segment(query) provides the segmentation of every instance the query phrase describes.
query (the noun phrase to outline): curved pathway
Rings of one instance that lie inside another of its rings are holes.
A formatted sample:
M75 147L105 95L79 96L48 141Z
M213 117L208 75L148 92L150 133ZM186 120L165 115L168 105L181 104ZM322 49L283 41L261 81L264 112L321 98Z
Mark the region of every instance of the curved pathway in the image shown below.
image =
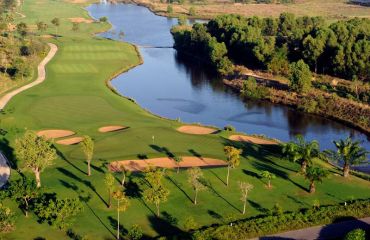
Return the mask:
M41 83L45 80L46 74L45 66L55 55L58 49L56 45L51 43L48 43L49 47L50 45L50 50L48 54L42 61L38 66L38 76L36 80L30 83L12 91L0 98L0 109L4 109L4 108L9 101L16 95L24 91ZM0 151L0 188L4 186L8 180L10 175L10 167L9 167L7 158Z
M4 108L9 101L16 95L24 91L41 83L45 80L46 74L45 67L48 62L54 57L58 49L56 45L51 43L48 43L50 50L48 54L42 61L38 66L38 76L36 80L30 83L12 91L6 94L2 97L0 99L0 109L4 109Z

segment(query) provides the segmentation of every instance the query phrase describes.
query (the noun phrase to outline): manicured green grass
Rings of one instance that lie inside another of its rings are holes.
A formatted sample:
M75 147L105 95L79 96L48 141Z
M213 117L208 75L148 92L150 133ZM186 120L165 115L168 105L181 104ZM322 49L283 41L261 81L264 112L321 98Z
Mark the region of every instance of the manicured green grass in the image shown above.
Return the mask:
M81 235L87 235L92 239L110 239L114 237L116 213L114 209L109 210L106 206L107 194L103 180L107 163L114 160L137 159L139 154L145 154L149 157L166 156L158 148L165 148L178 155L193 155L198 153L204 156L224 159L223 146L231 143L225 138L228 134L224 132L218 134L203 136L181 134L175 130L181 123L159 118L148 113L129 100L119 96L106 87L105 81L120 71L134 66L140 62L133 45L92 37L92 32L107 30L108 24L87 24L77 33L70 31L66 18L71 17L86 16L86 12L77 5L68 4L60 0L39 0L36 5L31 1L25 1L24 12L28 17L24 20L32 23L38 19L49 22L52 17L58 16L64 19L59 30L62 37L52 41L58 45L59 50L56 56L47 67L47 78L45 82L15 97L6 108L8 113L1 117L1 125L9 132L3 141L9 141L11 148L15 138L22 135L25 128L35 130L54 128L74 130L79 135L87 134L94 138L96 144L92 175L89 179L86 175L86 164L79 146L62 146L56 145L61 154L53 166L41 174L42 183L48 191L57 193L59 197L69 197L88 196L89 200L84 206L84 211L73 226L73 230ZM139 224L147 235L169 234L178 231L182 226L186 217L193 216L200 225L205 225L264 213L278 202L286 211L311 206L316 198L323 204L332 204L358 198L370 198L370 183L354 177L348 180L333 174L317 187L317 193L311 196L307 192L308 184L301 175L296 174L299 166L281 159L278 153L278 147L261 147L256 145L246 144L238 146L244 148L241 165L231 173L231 186L225 187L226 168L221 168L204 170L205 176L213 188L200 194L198 206L192 204L193 193L186 180L186 171L179 174L170 171L164 183L172 191L168 201L161 206L161 220L153 216L154 206L143 202L140 197L141 191L145 186L140 175L131 176L127 192L131 199L131 205L126 213L122 213L122 226L127 229L134 223ZM4 235L4 239L33 239L39 237L50 239L67 239L66 235L61 231L53 229L46 224L38 224L35 216L25 218L13 202L5 202L18 212L17 230L10 234ZM256 187L250 194L247 213L244 217L240 212L242 205L237 181L248 181ZM269 190L265 188L265 182L257 176L263 170L269 170L279 176L273 180L273 189ZM127 130L111 133L98 133L98 127L116 124L128 126ZM170 224L169 216L178 220L176 224ZM13 170L12 180L20 176ZM143 85L143 94L147 94ZM155 135L155 143L151 142Z

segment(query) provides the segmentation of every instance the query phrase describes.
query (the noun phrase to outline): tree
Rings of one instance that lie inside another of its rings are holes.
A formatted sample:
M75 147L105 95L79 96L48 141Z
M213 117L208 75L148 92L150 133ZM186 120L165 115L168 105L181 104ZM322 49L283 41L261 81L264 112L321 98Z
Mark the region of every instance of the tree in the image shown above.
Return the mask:
M40 21L36 23L38 31L43 32L47 30L48 26L47 24L41 21Z
M36 215L40 218L41 221L46 221L52 226L61 230L65 230L72 225L74 221L74 217L78 215L83 209L82 203L78 199L70 198L64 199L50 199L46 202L42 201L36 204L35 211Z
M120 212L125 212L129 206L130 203L128 199L125 195L121 188L117 188L112 194L114 199L117 201L117 239L119 240L120 238Z
M165 202L166 202L170 192L168 189L163 186L162 181L163 178L165 174L164 170L158 168L156 169L150 169L145 175L145 180L149 183L150 187L150 188L146 189L143 194L145 202L146 201L155 204L157 211L157 215L159 218L159 211L160 203Z
M206 186L204 182L205 182L203 178L203 174L200 168L198 167L192 167L194 168L190 168L187 170L188 176L188 181L195 193L194 197L194 201L193 201L195 205L197 204L197 200L198 192L206 189Z
M240 154L242 154L242 150L240 149L238 149L232 146L225 146L224 148L224 152L227 157L227 175L226 184L228 187L229 182L230 168L234 168L240 164Z
M362 229L358 228L359 229L355 229L349 232L345 235L344 240L366 240L366 231Z
M133 224L130 229L129 229L127 234L130 240L140 240L142 238L143 234L143 232L141 228L138 224Z
M108 20L108 18L104 16L102 17L100 17L99 20L101 22L107 22Z
M180 164L183 160L184 159L180 156L176 156L172 158L174 159L173 160L176 162L177 168L177 173L179 173L180 165Z
M37 186L35 181L27 178L24 178L11 182L9 190L12 198L13 198L17 201L20 202L20 208L24 210L25 216L28 217L28 214L30 202L40 196L41 192Z
M292 141L284 145L283 149L282 150L284 156L289 160L294 162L298 162L301 164L301 168L300 172L304 174L306 172L306 168L312 164L313 159L318 158L319 156L319 144L318 142L314 140L310 142L306 142L303 137L304 136L299 135L296 137L296 141Z
M245 214L246 210L246 206L248 195L248 193L255 187L251 184L246 182L240 182L239 185L241 193L241 200L243 203L243 210L242 214Z
M310 181L309 192L311 193L315 193L316 189L315 182L322 182L323 179L328 176L328 172L322 168L310 166L307 170L305 174L305 178Z
M53 18L51 22L55 27L56 34L55 34L57 38L58 32L58 28L60 25L60 19L58 18L54 18L54 20Z
M80 28L80 26L78 22L73 22L72 25L72 31L76 31L75 32L79 30Z
M22 138L16 139L15 144L15 154L18 159L22 161L25 169L33 172L35 175L37 187L41 187L40 173L53 163L57 156L56 151L53 147L52 149L52 144L32 131L27 131Z
M15 215L13 211L8 207L4 206L1 202L0 205L0 232L3 233L7 233L13 231L15 228Z
M84 138L82 142L81 141L81 146L86 158L88 166L88 176L91 176L91 162L93 157L94 151L94 142L91 137L88 136L84 136Z
M155 188L153 187L145 190L143 194L144 198L145 201L155 204L157 212L156 214L158 218L160 213L159 211L160 209L160 204L167 201L167 199L170 193L170 191L161 185Z
M363 163L367 163L367 154L370 152L367 152L365 148L361 147L360 142L358 141L353 141L349 136L346 140L334 141L335 147L337 148L337 152L328 151L327 153L330 153L329 157L336 161L343 163L343 175L344 177L348 177L350 173L350 170L351 166L358 165Z
M180 15L178 19L178 25L183 26L187 24L187 19L185 15Z
M113 174L109 172L107 173L106 174L104 180L105 185L108 191L108 208L111 208L112 189L113 189L115 179L113 175L111 175Z
M172 14L173 13L173 9L172 5L168 5L167 8L167 13Z
M272 186L271 184L271 180L276 178L275 174L272 173L268 171L262 171L261 174L260 174L262 178L266 178L268 180L268 184L267 186L270 190Z
M291 89L300 93L305 93L309 91L311 87L311 81L312 77L311 72L308 65L302 60L297 61L299 62L295 62L290 65L290 77L289 75L290 87Z
M194 7L190 7L189 10L189 15L191 16L195 16L196 15L196 11Z
M27 35L28 27L26 23L22 22L21 21L18 25L17 23L16 29L17 27L17 32L23 37L25 37Z
M126 179L129 175L130 177L131 172L130 171L126 169L124 165L119 165L118 170L118 172L120 172L122 176L121 182L121 186L124 187L125 185Z

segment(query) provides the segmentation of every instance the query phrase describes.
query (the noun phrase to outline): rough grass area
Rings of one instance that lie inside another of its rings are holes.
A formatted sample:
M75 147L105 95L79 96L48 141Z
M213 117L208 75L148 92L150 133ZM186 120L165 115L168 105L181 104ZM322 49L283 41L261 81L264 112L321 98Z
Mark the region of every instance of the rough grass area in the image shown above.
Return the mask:
M56 192L60 198L79 196L89 200L84 204L84 211L73 226L73 230L80 235L86 235L91 239L114 239L116 223L116 210L106 208L107 194L103 179L109 162L116 160L135 159L145 154L148 158L166 156L170 152L177 155L201 155L205 157L224 159L223 146L232 143L227 139L228 134L224 132L203 136L184 134L176 131L180 123L159 118L148 113L131 101L115 94L107 87L105 81L116 74L138 64L140 60L133 46L128 44L94 37L92 33L108 29L108 25L99 23L81 24L81 29L75 33L71 31L70 17L88 17L87 13L78 5L71 4L61 0L39 0L35 3L30 1L25 1L24 12L27 16L24 20L30 23L40 20L48 22L54 17L61 17L62 23L58 30L59 39L49 39L60 47L56 56L47 67L47 79L41 84L15 97L6 108L6 114L1 116L1 126L9 132L1 142L1 147L10 157L15 138L22 135L26 128L35 130L46 129L64 129L74 131L78 136L89 134L95 141L95 155L92 164L92 175L89 179L86 174L87 168L80 146L57 146L60 154L54 165L41 174L41 180L47 191ZM230 187L225 187L226 168L204 169L205 176L210 186L209 190L199 194L199 206L192 205L193 193L186 180L187 176L183 170L179 175L171 171L164 183L171 191L168 202L161 205L161 219L153 217L154 206L141 201L142 190L145 186L141 175L130 176L127 192L131 199L131 205L127 212L121 214L123 233L134 223L139 224L148 236L166 235L180 231L186 217L193 216L201 226L243 217L240 212L242 205L237 181L248 181L255 186L249 198L246 216L253 216L266 211L278 203L286 210L294 210L299 208L312 206L314 200L319 199L322 204L330 204L358 198L370 198L370 182L354 177L345 180L328 165L321 163L333 172L330 178L317 186L317 192L314 196L307 193L308 184L301 175L296 174L299 166L281 159L278 146L262 147L257 145L238 143L244 150L241 166L231 172ZM13 201L4 203L18 213L17 230L10 234L0 236L4 239L69 239L64 233L45 224L39 224L35 216L24 217ZM258 177L262 169L274 172L278 177L272 181L273 186L271 190L265 189L266 182ZM130 127L122 131L107 133L100 133L97 128L109 125L121 125ZM11 179L19 178L17 171L12 171ZM46 34L53 34L55 29L51 26ZM18 167L23 164L17 161ZM151 136L155 136L154 143Z
M196 11L196 17L211 18L220 14L240 14L246 16L254 16L267 17L271 16L275 17L279 16L282 12L292 12L298 16L302 16L306 15L311 16L322 16L327 19L334 20L355 17L370 17L370 15L368 7L353 4L349 4L347 0L329 0L325 1L321 0L296 0L294 4L248 4L234 3L234 1L228 0L224 1L210 0L205 3L203 2L196 2L192 4L187 0L185 4L181 5L174 4L173 6L174 14L188 14L190 7L194 7ZM133 0L134 2L148 6L154 11L161 14L167 15L167 4L162 3L158 0L153 1L149 0Z

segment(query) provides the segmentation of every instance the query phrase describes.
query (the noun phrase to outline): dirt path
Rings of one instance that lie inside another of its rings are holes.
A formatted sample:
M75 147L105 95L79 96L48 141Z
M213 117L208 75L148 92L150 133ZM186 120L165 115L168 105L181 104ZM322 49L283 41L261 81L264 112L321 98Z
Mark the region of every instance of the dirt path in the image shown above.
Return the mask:
M48 62L54 57L58 49L56 45L51 43L48 43L49 47L50 45L50 50L48 54L42 61L38 66L38 76L36 80L30 83L10 92L0 98L0 109L4 109L6 105L11 99L11 98L20 93L41 83L45 80L46 74L45 67Z
M10 168L8 164L8 162L5 156L4 156L2 152L0 152L0 188L4 186L8 180L10 175Z

